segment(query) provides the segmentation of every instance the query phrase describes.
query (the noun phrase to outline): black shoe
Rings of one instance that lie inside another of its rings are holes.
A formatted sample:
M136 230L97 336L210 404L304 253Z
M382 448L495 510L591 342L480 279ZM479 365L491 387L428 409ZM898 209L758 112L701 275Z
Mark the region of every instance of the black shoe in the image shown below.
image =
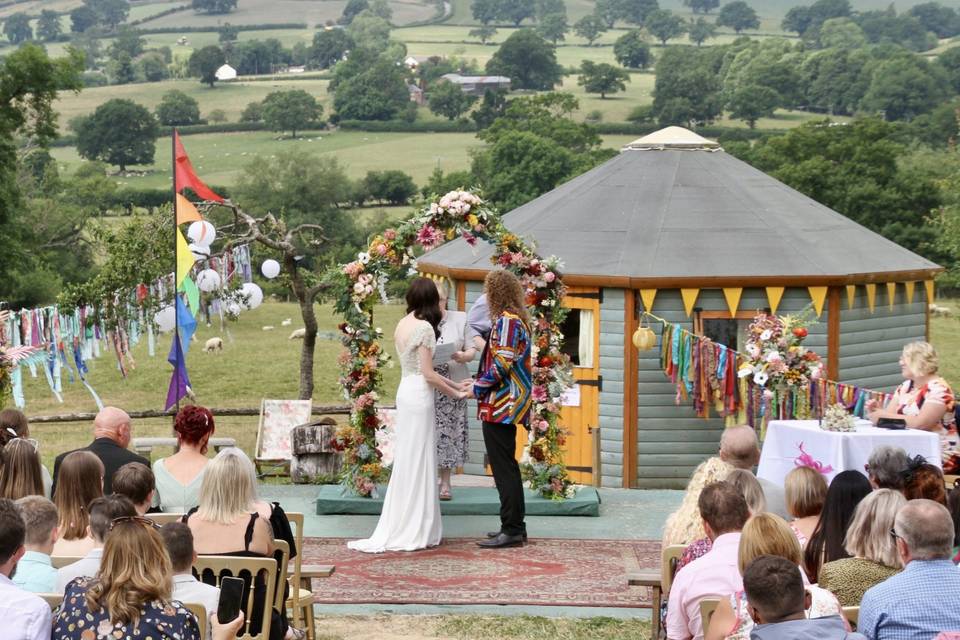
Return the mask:
M524 543L522 534L520 535L512 536L502 533L498 533L495 537L477 542L477 545L484 548L495 548L518 547L522 547Z
M499 531L494 531L492 532L487 532L486 535L487 538L495 538L502 533ZM523 541L525 544L528 540L528 536L526 532L522 532L522 536Z

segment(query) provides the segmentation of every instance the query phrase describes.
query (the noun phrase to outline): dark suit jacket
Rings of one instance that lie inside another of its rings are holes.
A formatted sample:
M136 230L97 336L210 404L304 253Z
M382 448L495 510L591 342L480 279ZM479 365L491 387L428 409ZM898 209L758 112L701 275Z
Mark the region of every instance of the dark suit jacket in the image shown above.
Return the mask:
M103 491L104 495L110 495L112 491L112 478L115 472L122 466L131 462L138 462L150 467L150 461L145 458L119 446L114 440L105 437L96 439L87 447L79 450L85 450L94 453L102 462L105 470ZM52 491L56 490L60 467L63 460L71 451L60 454L55 460Z

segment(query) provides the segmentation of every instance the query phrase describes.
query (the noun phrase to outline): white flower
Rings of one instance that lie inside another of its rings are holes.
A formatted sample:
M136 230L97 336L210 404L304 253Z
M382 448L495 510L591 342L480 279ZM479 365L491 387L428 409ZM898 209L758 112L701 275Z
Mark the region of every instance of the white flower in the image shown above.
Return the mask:
M768 329L763 331L760 336L761 340L765 341L770 340L772 336L772 332Z
M365 252L359 252L358 255L358 261L364 264L368 264L371 257L369 253Z
M361 294L364 292L364 288L365 288L363 284L359 282L358 282L354 285L353 289L356 294Z
M770 351L766 356L767 362L772 363L778 362L782 360L780 353L775 351Z
M768 380L768 376L764 371L760 371L755 373L753 378L753 382L759 386L763 386Z
M759 358L760 353L760 349L754 342L749 342L746 347L747 352L749 356L753 359Z
M744 378L753 374L754 370L750 365L744 364L738 370L737 374L739 378Z
M431 203L430 208L429 210L431 215L435 215L439 210L437 203Z

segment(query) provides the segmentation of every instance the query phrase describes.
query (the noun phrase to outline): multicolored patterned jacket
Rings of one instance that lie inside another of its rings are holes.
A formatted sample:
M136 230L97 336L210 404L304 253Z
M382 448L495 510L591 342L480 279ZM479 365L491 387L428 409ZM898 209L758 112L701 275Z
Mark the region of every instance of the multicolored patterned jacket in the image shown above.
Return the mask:
M488 422L523 425L528 423L532 405L532 379L531 340L530 332L519 316L505 311L493 324L488 342L483 354L474 388L478 403L478 419Z

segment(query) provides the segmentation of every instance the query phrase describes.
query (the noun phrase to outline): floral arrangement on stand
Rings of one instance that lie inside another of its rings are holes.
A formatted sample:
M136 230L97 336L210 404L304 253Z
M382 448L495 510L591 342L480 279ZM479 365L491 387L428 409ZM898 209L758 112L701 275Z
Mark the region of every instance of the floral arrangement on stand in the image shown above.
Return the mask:
M382 420L376 406L382 382L381 368L391 360L378 343L383 331L374 325L373 312L377 300L387 301L385 287L391 274L404 267L414 272L417 255L459 236L472 246L480 239L495 245L492 262L517 274L526 288L534 335L533 357L534 405L531 420L531 438L522 472L532 488L548 498L561 499L572 495L573 488L562 459L564 432L559 422L561 394L573 382L569 358L560 351L563 337L558 328L566 313L561 304L565 290L560 273L562 266L557 257L541 258L534 248L506 229L497 213L476 194L466 191L452 191L425 207L407 221L370 239L367 251L359 253L356 260L329 270L324 279L334 293L334 309L345 318L339 327L345 349L339 361L341 369L340 385L352 404L350 424L339 429L333 443L343 454L342 485L362 496L374 496L377 484L386 481L388 475L375 439Z
M855 431L856 423L856 417L850 414L845 406L839 403L835 403L828 406L824 412L820 426L824 430L838 432L850 432Z
M760 421L765 422L772 414L780 418L805 419L811 416L810 382L820 379L823 373L823 364L819 355L802 345L809 332L808 327L811 322L812 311L809 307L797 315L778 316L764 313L758 314L748 328L746 343L743 352L743 361L738 370L739 378L746 378L754 393L760 393L759 402L751 403L759 407Z

